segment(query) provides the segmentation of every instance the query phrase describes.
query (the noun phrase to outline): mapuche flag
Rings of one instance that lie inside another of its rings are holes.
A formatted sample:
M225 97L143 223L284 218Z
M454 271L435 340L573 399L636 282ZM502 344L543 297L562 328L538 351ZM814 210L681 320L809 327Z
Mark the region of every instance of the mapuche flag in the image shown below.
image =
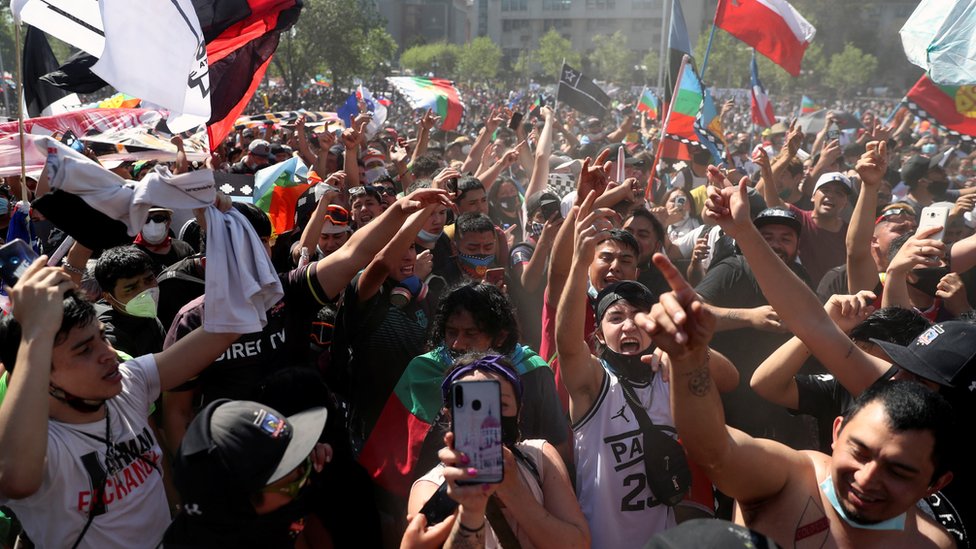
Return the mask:
M301 176L307 173L307 168L300 161L298 157L293 157L285 161L259 170L254 177L253 201L256 206L268 214L274 234L282 234L294 228L296 206L300 196L312 185L303 180L296 181L296 173Z
M823 107L816 104L814 100L803 94L801 101L800 115L808 115L822 109Z
M393 85L413 109L429 109L442 120L440 129L447 131L455 130L460 122L465 110L458 91L453 82L447 79L409 76L404 77L387 77L388 82Z
M659 106L657 98L652 91L645 87L643 90L638 102L636 110L642 113L646 113L648 118L653 119L657 119L659 112Z
M560 75L557 94L557 100L565 103L579 111L594 116L601 117L605 114L611 99L597 84L577 70L564 63Z
M785 0L719 0L714 21L716 26L723 29L754 48L794 76L799 75L803 55L815 35L816 29L808 22Z
M960 137L963 141L973 141L976 137L976 85L956 86L937 84L924 74L906 95L904 101L912 112L950 134Z

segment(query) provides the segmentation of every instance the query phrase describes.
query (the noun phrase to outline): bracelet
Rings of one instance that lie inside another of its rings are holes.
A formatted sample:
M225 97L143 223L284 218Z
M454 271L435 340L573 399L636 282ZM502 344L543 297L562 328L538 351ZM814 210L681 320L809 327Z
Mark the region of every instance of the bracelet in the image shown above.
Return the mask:
M485 522L482 522L481 526L477 528L471 528L466 526L458 519L458 525L462 531L473 534L477 534L483 530L485 526Z
M62 261L61 266L64 270L70 273L79 275L84 276L87 270L71 265L66 259Z

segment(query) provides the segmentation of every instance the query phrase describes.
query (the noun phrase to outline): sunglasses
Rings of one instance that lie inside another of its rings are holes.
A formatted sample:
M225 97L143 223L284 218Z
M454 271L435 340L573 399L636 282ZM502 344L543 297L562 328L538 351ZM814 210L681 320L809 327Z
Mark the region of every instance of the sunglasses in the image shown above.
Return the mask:
M348 211L342 207L329 205L328 212L325 216L325 220L330 222L334 225L339 226L343 226L348 225L350 218Z
M147 222L165 223L170 221L170 216L165 214L155 214L147 217Z
M356 197L370 192L381 195L394 196L396 195L396 191L393 187L388 187L369 185L363 185L365 186L360 186L349 189L349 193L351 197Z
M304 462L300 466L301 474L299 478L292 482L286 485L278 487L265 487L261 492L272 493L279 493L284 494L292 498L296 498L304 486L308 483L312 470L312 459L309 455Z

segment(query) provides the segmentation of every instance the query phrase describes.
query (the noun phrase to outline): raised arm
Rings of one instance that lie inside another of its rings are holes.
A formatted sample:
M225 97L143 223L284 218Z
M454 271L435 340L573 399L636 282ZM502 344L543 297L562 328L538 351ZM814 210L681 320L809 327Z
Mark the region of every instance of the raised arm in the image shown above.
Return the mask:
M346 189L362 185L358 161L359 142L361 134L357 128L347 128L341 133L341 138L344 148L343 170L346 172Z
M306 165L316 167L317 157L311 149L305 130L306 118L304 114L299 116L295 125L295 129L299 155L301 159ZM328 154L327 148L322 154ZM324 176L326 174L319 174Z
M848 292L855 293L861 290L873 290L878 281L878 268L871 254L871 244L874 232L876 211L878 200L877 193L887 169L887 145L884 141L867 143L865 152L858 161L856 167L862 182L859 194L846 235Z
M438 205L430 204L423 209L410 215L406 221L394 237L375 257L365 269L358 279L357 297L360 303L367 301L376 295L383 283L400 265L409 248L414 242L418 233Z
M540 113L544 119L544 125L540 133L533 160L533 167L531 177L524 196L528 197L545 189L548 181L549 169L549 160L552 149L553 113L550 108L545 106L540 108Z
M669 355L671 367L670 385L672 413L679 436L690 458L705 469L708 476L722 491L740 502L760 502L776 495L786 487L793 471L803 466L802 455L786 446L767 440L754 438L726 426L721 399L710 374L708 345L713 333L715 321L693 289L681 278L680 274L663 254L655 254L654 262L667 279L672 291L662 295L649 314L637 314L638 325L650 334L656 345ZM756 467L761 463L761 473Z
M527 264L512 264L512 270L519 277L522 287L528 292L533 292L546 282L546 269L549 262L554 240L564 221L557 211L544 225L531 257Z
M170 141L177 149L176 158L174 163L174 167L172 171L174 175L185 173L188 171L189 165L182 138L178 135L172 137Z
M33 262L15 286L9 290L14 315L21 327L20 346L16 355L15 374L9 376L8 389L0 410L0 494L7 498L20 499L34 494L42 485L46 458L49 409L48 391L50 386L53 349L57 332L62 322L64 293L75 286L64 269L46 266L47 256L42 256Z
M476 138L461 168L461 173L475 173L479 168L481 164L481 160L485 150L490 143L495 130L506 120L510 117L511 113L507 109L502 108L491 110L488 117L484 122L484 126Z
M476 178L480 180L487 191L493 184L498 177L502 172L513 164L519 160L519 150L525 145L524 141L507 151L491 166L476 175Z
M447 191L436 189L420 189L398 200L372 222L356 231L341 248L316 263L316 275L321 286L329 299L339 294L359 271L364 268L393 237L403 224L409 215L431 204L440 203L452 208Z
M859 393L881 376L890 367L887 362L869 355L854 345L840 329L831 321L814 293L798 278L768 246L749 218L746 184L747 180L743 178L739 185L722 189L711 188L705 214L720 224L727 234L735 238L749 263L768 301L778 313L780 318L793 333L799 337L822 363L835 365L839 369L847 369L857 381L849 390L853 393Z
M417 122L418 132L417 144L413 152L411 162L426 154L432 129L440 119L439 117L434 115L431 109L428 109Z
M760 147L752 159L760 166L761 179L756 189L760 191L768 207L777 207L781 208L786 207L780 196L777 182L767 152Z
M928 238L935 233L941 231L943 227L929 227L919 230L904 243L890 262L886 271L884 291L882 298L882 307L889 307L893 306L911 309L913 305L910 298L908 288L908 277L913 269L918 265L936 266L945 254L945 244L941 241Z
M592 191L577 209L575 223L569 222L563 224L574 228L574 246L571 269L558 304L556 316L556 345L563 382L570 396L570 415L573 422L578 421L589 411L598 395L604 373L592 356L584 338L587 301L588 267L593 260L598 244L609 238L609 231L618 215L610 209L592 211L596 196Z
M315 249L324 224L329 205L333 203L340 193L340 189L344 186L345 171L337 171L332 174L324 181L318 184L327 186L311 217L303 230L299 244L292 252L292 259L297 264L301 255L302 248L306 248L310 254Z

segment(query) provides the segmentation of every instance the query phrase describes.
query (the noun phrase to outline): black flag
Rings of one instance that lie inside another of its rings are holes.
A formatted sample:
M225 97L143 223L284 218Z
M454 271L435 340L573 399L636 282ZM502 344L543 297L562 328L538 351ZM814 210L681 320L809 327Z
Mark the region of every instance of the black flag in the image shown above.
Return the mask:
M41 77L40 81L64 90L77 93L94 93L108 84L89 70L99 59L83 51L78 51L56 70Z
M24 99L29 117L38 117L46 107L71 93L44 82L40 81L41 77L58 69L58 62L54 55L43 31L29 25L24 41L23 62Z
M561 71L557 94L557 99L584 113L599 117L604 115L610 103L610 98L604 91L591 80L587 78L579 71L564 63Z

